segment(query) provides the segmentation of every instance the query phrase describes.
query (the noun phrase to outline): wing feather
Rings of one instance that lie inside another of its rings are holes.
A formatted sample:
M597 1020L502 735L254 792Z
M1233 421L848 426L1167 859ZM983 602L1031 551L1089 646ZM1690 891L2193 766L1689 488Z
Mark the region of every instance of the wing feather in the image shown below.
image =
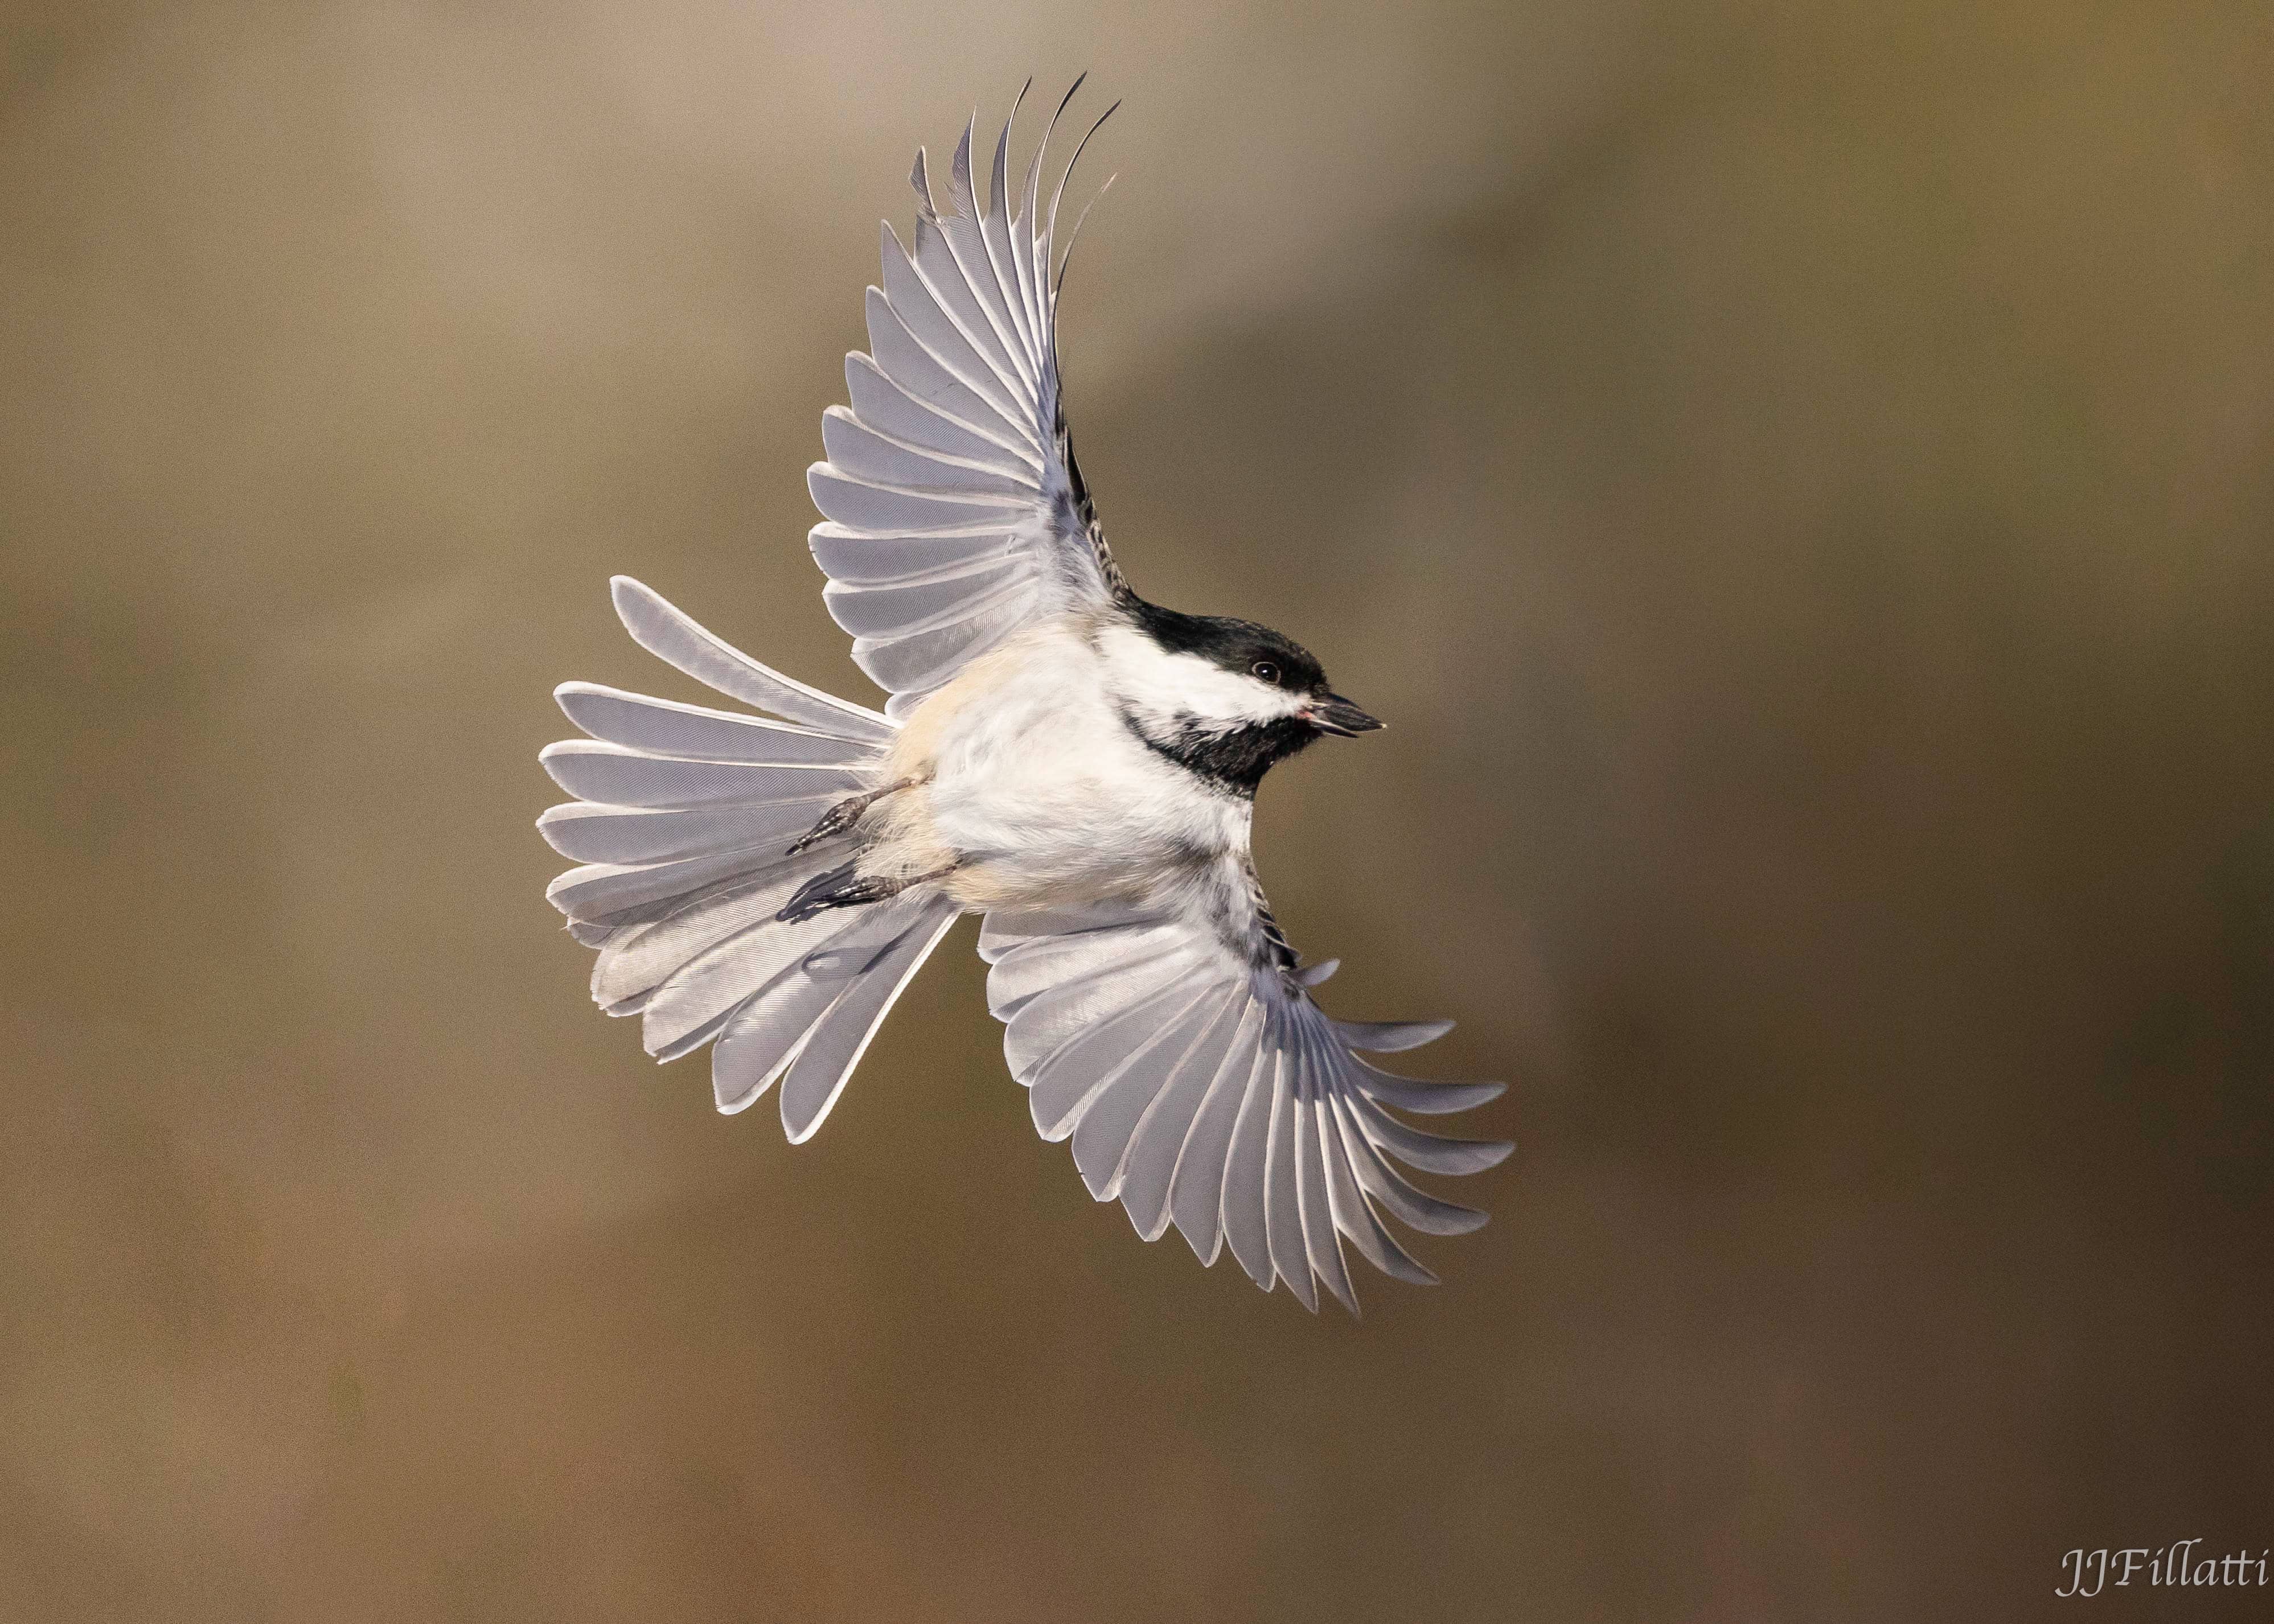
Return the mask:
M1276 1055L1265 1152L1265 1207L1267 1250L1271 1268L1309 1311L1317 1310L1317 1291L1302 1222L1299 1177L1295 1075L1300 1062L1290 1049L1282 1049Z
M856 350L847 355L846 368L851 413L862 424L904 442L1015 475L1021 469L1038 489L1043 460L1038 452L997 430L982 427L954 415L938 404L922 400L885 373L872 356Z
M1189 1139L1209 1093L1239 1034L1240 1016L1250 1000L1236 987L1225 998L1181 1062L1169 1083L1156 1093L1133 1131L1120 1174L1119 1198L1139 1236L1148 1242L1158 1238L1169 1222L1172 1182Z
M1005 421L1016 424L1026 420L1023 399L1029 388L1010 359L1012 352L992 338L978 338L967 332L952 310L934 290L887 223L883 230L881 282L886 301L913 338L944 368L987 402Z
M995 589L992 594L979 600L964 617L890 638L855 637L853 650L854 661L882 685L894 691L896 701L923 695L949 679L960 665L1019 629L1029 618L1037 596L1030 583L1021 580Z
M1449 1019L1419 1022L1354 1022L1335 1021L1330 1023L1344 1047L1372 1053L1398 1052L1422 1047L1447 1034L1456 1024Z
M1120 1193L1126 1161L1135 1131L1149 1108L1167 1093L1194 1048L1204 1037L1236 990L1211 981L1194 999L1189 1008L1118 1065L1080 1115L1072 1140L1076 1164L1094 1199L1111 1200Z
M813 555L831 581L825 599L838 623L855 636L855 662L892 695L885 715L898 720L962 666L1034 620L1108 598L1121 589L1075 466L1063 416L1056 350L1057 293L1050 274L1056 201L1047 223L1037 208L1043 151L1038 147L1028 167L1024 207L1013 213L1007 121L996 144L989 198L983 207L973 178L975 116L960 138L949 171L946 211L937 206L921 153L911 172L918 217L906 244L887 222L880 234L880 284L867 294L870 353L847 357L848 407L832 407L824 417L825 460L808 473L812 499L829 522L811 533Z
M1438 1235L1466 1234L1482 1227L1488 1219L1485 1213L1442 1200L1413 1186L1381 1153L1357 1124L1355 1103L1345 1097L1336 1100L1337 1117L1354 1173L1367 1193L1402 1222L1419 1232Z
M970 605L1024 589L1026 574L1020 560L989 558L945 572L937 572L911 582L849 587L832 582L825 590L825 601L841 628L859 637L902 637L970 618Z
M1013 545L998 528L988 527L904 536L882 535L825 523L810 530L808 541L816 559L832 578L831 586L891 585L929 577L975 563L1013 556Z
M1460 1139L1430 1133L1395 1118L1365 1094L1352 1094L1354 1113L1362 1129L1374 1143L1412 1166L1425 1171L1459 1176L1486 1170L1503 1161L1514 1147L1509 1142Z
M1438 1277L1407 1253L1374 1213L1357 1177L1353 1157L1336 1100L1328 1095L1319 1102L1318 1116L1330 1207L1335 1225L1378 1270L1412 1284L1438 1284Z
M1018 357L1022 345L1006 345L956 258L955 252L936 217L920 213L913 233L910 259L925 289L967 342L986 358L996 378L1023 395L1031 386Z
M879 369L913 397L990 435L1035 447L1033 432L948 365L915 335L879 288L869 289L865 306L870 355Z
M1005 1058L1013 1079L1031 1088L1041 1079L1045 1067L1069 1045L1093 1033L1101 1023L1126 1013L1130 1007L1190 974L1191 966L1179 951L1134 960L1114 977L1070 979L1041 996L1023 1001L1006 1020Z
M1318 1098L1299 1094L1295 1101L1298 1195L1306 1245L1313 1271L1346 1310L1355 1313L1357 1307L1343 1254L1328 1187Z
M1078 932L1032 939L1034 945L1011 960L999 959L987 983L991 1013L1007 1023L1036 997L1057 988L1073 988L1109 974L1126 975L1169 952L1182 952L1189 947L1189 935L1172 922L1106 935Z
M1224 1238L1235 1259L1260 1288L1269 1291L1275 1274L1269 1242L1268 1192L1268 1148L1276 1080L1283 1057L1265 1039L1259 1047L1230 1145L1220 1195Z
M950 193L956 213L940 217L940 223L955 258L979 301L998 340L1008 350L1025 349L1025 340L1014 323L998 266L982 222L983 214L973 182L971 154L975 132L975 116L960 139L951 162Z
M1259 1059L1262 1005L1252 996L1243 1004L1231 1043L1209 1085L1180 1150L1171 1183L1170 1215L1204 1267L1213 1267L1224 1239L1224 1209L1226 1173L1235 1128Z
M847 407L832 406L824 412L824 444L829 463L843 473L874 484L973 492L1030 501L1035 487L1030 471L1000 459L928 447L862 422Z
M1027 381L1030 386L1039 383L1039 372L1033 368L1032 359L1040 350L1040 332L1030 318L1023 255L1014 251L1007 207L1009 139L1018 105L1017 102L998 136L994 154L988 206L982 221L983 234L999 285L1004 293L1015 342L1014 351L1026 364Z
M922 533L933 530L963 530L976 526L999 526L1008 531L1029 516L1026 505L988 493L936 488L908 488L873 483L850 476L826 461L809 466L808 486L815 504L828 518L853 529L888 534Z
M1051 1143L1069 1137L1104 1086L1133 1055L1141 1054L1187 1017L1206 989L1200 973L1187 971L1065 1041L1038 1065L1028 1098L1040 1137Z
M1436 1280L1384 1226L1384 1214L1427 1234L1460 1234L1484 1222L1483 1215L1420 1192L1390 1165L1392 1155L1430 1172L1467 1174L1496 1164L1510 1147L1427 1134L1393 1116L1382 1101L1435 1107L1491 1097L1495 1086L1438 1085L1390 1078L1359 1059L1352 1041L1410 1047L1442 1030L1442 1023L1341 1023L1329 1019L1313 1000L1244 859L1227 860L1213 895L1198 904L1188 891L1162 905L1120 903L990 915L981 936L991 1011L1006 1023L1005 1053L1045 1139L1072 1139L1075 1164L1094 1199L1119 1199L1141 1237L1156 1239L1173 1222L1205 1264L1224 1246L1260 1287L1281 1282L1314 1310L1323 1289L1357 1312L1344 1241L1384 1274L1419 1284Z

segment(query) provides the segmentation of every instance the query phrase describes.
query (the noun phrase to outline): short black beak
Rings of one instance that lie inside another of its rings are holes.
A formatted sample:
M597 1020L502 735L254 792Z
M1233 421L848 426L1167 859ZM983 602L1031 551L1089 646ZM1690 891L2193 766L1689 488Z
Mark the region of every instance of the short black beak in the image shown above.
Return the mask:
M1340 695L1329 693L1305 709L1304 716L1319 732L1342 736L1349 736L1382 728L1385 725Z

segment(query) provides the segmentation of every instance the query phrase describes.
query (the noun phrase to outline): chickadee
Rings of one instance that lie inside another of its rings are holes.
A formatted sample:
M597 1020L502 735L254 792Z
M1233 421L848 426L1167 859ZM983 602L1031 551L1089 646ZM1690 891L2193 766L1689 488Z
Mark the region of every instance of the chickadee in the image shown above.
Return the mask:
M779 1082L781 1120L793 1143L817 1130L900 992L961 913L982 912L990 1004L1043 1139L1066 1139L1093 1197L1120 1201L1146 1241L1176 1223L1205 1264L1224 1244L1265 1290L1279 1279L1315 1312L1318 1282L1355 1311L1340 1238L1397 1278L1434 1282L1380 1221L1384 1212L1427 1234L1468 1232L1485 1216L1419 1191L1394 1165L1463 1175L1496 1165L1511 1147L1427 1134L1386 1109L1445 1114L1493 1099L1502 1086L1398 1079L1358 1057L1426 1044L1452 1024L1336 1021L1310 996L1336 963L1304 967L1267 906L1249 856L1252 800L1269 767L1323 735L1353 736L1382 725L1333 689L1309 651L1261 625L1164 609L1135 595L1113 560L1075 461L1062 408L1055 319L1065 261L1053 259L1062 175L1043 213L1038 147L1013 210L1007 123L995 147L989 205L976 201L967 127L940 211L918 153L913 250L884 227L882 287L867 290L870 351L847 357L850 404L824 412L825 460L808 472L821 523L809 538L857 665L891 695L882 714L792 680L729 646L634 580L614 579L614 604L634 640L679 670L778 720L568 682L555 697L588 739L552 744L540 759L575 801L546 811L538 828L572 868L546 893L598 957L591 989L607 1014L641 1016L647 1051L666 1061L711 1044L717 1108L740 1112Z

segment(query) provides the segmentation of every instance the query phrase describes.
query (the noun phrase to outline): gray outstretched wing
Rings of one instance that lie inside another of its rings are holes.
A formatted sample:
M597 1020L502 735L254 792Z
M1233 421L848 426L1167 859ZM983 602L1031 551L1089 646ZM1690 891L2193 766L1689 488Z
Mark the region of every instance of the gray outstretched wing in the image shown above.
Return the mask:
M1467 1109L1498 1095L1500 1083L1434 1083L1391 1076L1359 1057L1432 1041L1451 1023L1347 1023L1328 1018L1307 992L1331 966L1297 976L1256 909L1243 921L1253 951L1239 951L1210 926L1179 914L1116 904L1073 912L990 914L981 941L993 1013L1006 1023L1005 1055L1045 1140L1072 1139L1075 1162L1094 1199L1120 1200L1141 1238L1154 1241L1174 1222L1205 1265L1225 1245L1262 1289L1280 1281L1315 1312L1318 1282L1356 1312L1342 1239L1386 1274L1423 1284L1437 1278L1408 1254L1381 1219L1384 1212L1424 1234L1463 1234L1485 1223L1486 1214L1442 1200L1409 1183L1397 1164L1437 1174L1466 1174L1497 1165L1512 1146L1447 1138L1418 1130L1388 1109L1433 1115Z
M947 211L937 207L921 152L911 177L919 203L911 250L884 225L882 285L866 293L870 349L846 358L850 405L829 408L822 424L827 459L809 469L809 489L826 520L809 535L831 614L854 638L855 662L892 695L885 711L898 719L965 665L1034 620L1111 594L1119 583L1073 455L1062 410L1055 335L1060 264L1053 275L1056 217L1066 181L1061 175L1045 213L1040 200L1046 132L1013 206L1007 122L995 147L990 199L983 211L972 180L972 129L968 127L952 162Z

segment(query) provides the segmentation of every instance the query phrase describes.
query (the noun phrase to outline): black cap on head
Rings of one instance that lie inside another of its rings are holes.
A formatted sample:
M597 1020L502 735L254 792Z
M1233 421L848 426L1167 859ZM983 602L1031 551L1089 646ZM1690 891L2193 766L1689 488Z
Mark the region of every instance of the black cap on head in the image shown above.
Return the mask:
M1318 659L1292 640L1260 624L1227 617L1190 615L1141 601L1133 606L1138 624L1164 648L1175 652L1193 654L1232 673L1254 676L1296 693L1324 693L1327 682Z

